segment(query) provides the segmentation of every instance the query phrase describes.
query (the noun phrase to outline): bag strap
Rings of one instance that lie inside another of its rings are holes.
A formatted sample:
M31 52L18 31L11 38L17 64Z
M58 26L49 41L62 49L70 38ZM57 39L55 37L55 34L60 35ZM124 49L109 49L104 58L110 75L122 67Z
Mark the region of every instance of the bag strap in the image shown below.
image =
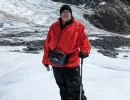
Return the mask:
M62 31L61 31L59 35L58 40L56 46L54 50L56 50L58 45L58 41L59 42Z
M58 40L56 46L54 50L56 50L58 45L58 43L60 39L61 34L63 30L62 29L59 35ZM80 23L76 23L76 28L79 24ZM77 31L77 30L76 29L76 31Z

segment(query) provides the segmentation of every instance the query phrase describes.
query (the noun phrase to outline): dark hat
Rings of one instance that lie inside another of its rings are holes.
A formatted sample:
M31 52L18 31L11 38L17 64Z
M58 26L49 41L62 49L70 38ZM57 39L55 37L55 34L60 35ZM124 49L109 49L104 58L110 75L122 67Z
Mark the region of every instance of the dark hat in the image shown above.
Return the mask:
M60 9L60 16L61 14L64 10L69 10L72 16L72 10L70 6L68 5L63 5Z

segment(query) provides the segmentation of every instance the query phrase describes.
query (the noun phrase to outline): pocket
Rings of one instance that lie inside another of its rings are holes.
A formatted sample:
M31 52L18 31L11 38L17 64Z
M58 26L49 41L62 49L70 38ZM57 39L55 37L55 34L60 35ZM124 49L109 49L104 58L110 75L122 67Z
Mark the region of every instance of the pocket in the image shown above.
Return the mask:
M76 66L72 68L68 68L68 69L65 76L66 76L66 77L68 84L69 87L77 87L75 88L79 87L81 79L80 74L80 67L78 66Z
M75 67L75 75L80 76L80 66L79 65Z
M80 71L80 66L78 65L74 67L75 71L81 72Z
M80 76L80 66L78 65L72 68L68 68L67 73L68 71L68 73L71 77Z

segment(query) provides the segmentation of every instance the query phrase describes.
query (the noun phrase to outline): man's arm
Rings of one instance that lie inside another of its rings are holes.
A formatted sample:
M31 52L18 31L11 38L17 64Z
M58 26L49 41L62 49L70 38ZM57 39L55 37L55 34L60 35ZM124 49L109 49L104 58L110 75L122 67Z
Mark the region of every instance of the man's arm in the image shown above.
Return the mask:
M42 63L44 64L48 64L48 59L49 47L48 45L51 40L51 35L50 35L52 31L52 26L51 26L48 33L47 38L44 45L44 53Z
M83 54L81 52L83 52L85 54L89 55L90 53L91 47L90 43L88 39L88 37L86 33L86 31L84 25L81 26L81 31L79 36L78 43L79 49L80 47L80 54Z

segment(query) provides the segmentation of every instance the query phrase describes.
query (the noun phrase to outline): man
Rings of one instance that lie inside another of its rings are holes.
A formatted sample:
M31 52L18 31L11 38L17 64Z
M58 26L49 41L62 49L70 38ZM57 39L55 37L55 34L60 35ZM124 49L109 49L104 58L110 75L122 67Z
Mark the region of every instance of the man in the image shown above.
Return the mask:
M82 24L78 21L72 16L72 10L70 6L68 5L63 5L60 10L60 17L57 22L53 23L50 28L48 34L47 39L44 46L44 54L42 62L47 69L50 70L49 65L51 65L53 69L54 76L57 84L60 90L60 92L61 100L79 100L80 90L81 77L80 76L80 58L85 58L89 56L91 47L87 36L86 33L84 25ZM66 54L71 54L71 56L69 56L68 62L66 65L62 66L55 65L55 64L50 61L49 56L49 52L55 49L59 50ZM86 96L84 95L84 91L82 88L82 100L87 100Z

